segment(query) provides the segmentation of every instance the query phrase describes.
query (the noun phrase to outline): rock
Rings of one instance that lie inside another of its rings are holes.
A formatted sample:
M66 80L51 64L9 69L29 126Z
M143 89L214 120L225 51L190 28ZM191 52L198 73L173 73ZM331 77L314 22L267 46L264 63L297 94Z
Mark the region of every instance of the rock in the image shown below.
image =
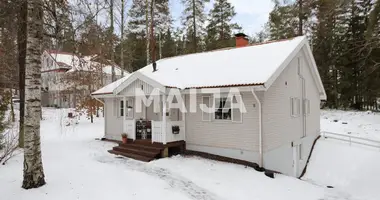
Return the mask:
M327 186L327 188L335 188L332 186Z
M336 119L334 120L332 121L334 122L338 122L338 120Z
M262 167L260 167L256 166L258 167L254 167L255 170L260 172L264 172L266 170Z
M273 171L267 170L263 173L268 177L274 179L275 177L275 173Z
M346 122L342 122L342 124L349 124Z

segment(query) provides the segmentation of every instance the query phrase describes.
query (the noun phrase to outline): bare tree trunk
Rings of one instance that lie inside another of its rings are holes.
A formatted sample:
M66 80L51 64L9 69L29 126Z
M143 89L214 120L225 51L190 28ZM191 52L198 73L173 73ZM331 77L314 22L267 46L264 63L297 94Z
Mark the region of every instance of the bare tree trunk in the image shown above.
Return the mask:
M45 179L42 162L40 139L40 124L41 102L41 48L43 37L43 19L42 0L29 0L27 5L28 9L27 20L27 39L26 62L26 89L25 98L26 102L25 133L24 164L23 182L22 187L25 189L37 188L46 184Z
M27 21L27 0L19 0L21 1L19 9L18 22L19 25L17 37L18 51L19 74L19 90L20 104L19 113L20 117L19 124L19 147L22 148L24 147L24 136L25 102L25 63L26 53Z
M196 15L195 0L192 0L193 6L193 30L194 28L193 33L193 43L194 53L198 52L197 51L197 37L196 33L197 35L196 30Z
M13 93L12 89L10 89L11 101L10 100L11 114L11 118L12 122L15 122L15 115L13 101Z
M159 35L159 58L162 59L162 34L160 30Z
M147 66L148 65L150 64L150 45L149 28L149 2L150 1L146 0L146 14L145 12L146 16L146 40L147 38L146 44L147 42L146 47Z
M114 5L113 7L114 0L110 0L110 21L111 25L110 30L110 36L111 50L110 54L111 53L112 70L112 78L111 76L112 82L116 81L115 71L114 60L114 44L113 40L114 26L114 11L113 13Z
M298 4L299 2L299 31L298 35L301 36L303 35L303 0L299 0Z
M121 44L120 57L121 60L120 65L122 66L120 66L122 70L121 75L123 78L124 76L124 44L123 46L124 38L124 14L125 0L121 0L121 30L120 29L121 35L121 39L120 46Z
M155 23L154 20L154 16L155 0L152 0L151 3L151 17L150 32L151 42L152 58L152 63L155 64L156 60L156 44L154 30Z

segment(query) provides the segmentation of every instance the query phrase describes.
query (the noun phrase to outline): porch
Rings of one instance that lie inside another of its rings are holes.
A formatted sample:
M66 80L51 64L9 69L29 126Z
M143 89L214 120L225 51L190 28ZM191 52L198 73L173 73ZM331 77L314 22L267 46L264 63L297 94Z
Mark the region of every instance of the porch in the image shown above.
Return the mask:
M127 157L142 161L148 162L152 160L183 152L185 148L185 115L178 110L180 109L169 109L164 101L160 101L160 112L154 112L154 105L153 103L148 106L142 105L142 109L136 109L136 97L124 96L124 97L116 99L116 106L119 110L119 114L122 119L122 132L127 134L128 142L125 144L121 142L111 150L109 150L110 153ZM162 95L162 99L165 99L165 95Z

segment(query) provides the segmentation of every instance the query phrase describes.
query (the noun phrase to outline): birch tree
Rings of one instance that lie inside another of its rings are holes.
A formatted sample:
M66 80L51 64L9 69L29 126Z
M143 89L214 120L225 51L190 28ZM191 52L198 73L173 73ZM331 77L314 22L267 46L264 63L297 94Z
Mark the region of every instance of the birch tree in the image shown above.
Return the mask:
M22 187L25 189L37 188L46 184L42 161L40 139L40 124L41 102L41 58L40 60L41 52L41 46L43 39L43 17L42 0L28 0L27 23L27 42L26 57L25 94L26 112L24 130L25 137L23 182Z
M114 6L114 0L110 0L110 24L111 22L110 32L111 54L111 61L114 62L115 58L114 57L114 45L113 41L114 25L114 10L113 12ZM114 64L112 64L112 82L116 81L115 71L115 67Z

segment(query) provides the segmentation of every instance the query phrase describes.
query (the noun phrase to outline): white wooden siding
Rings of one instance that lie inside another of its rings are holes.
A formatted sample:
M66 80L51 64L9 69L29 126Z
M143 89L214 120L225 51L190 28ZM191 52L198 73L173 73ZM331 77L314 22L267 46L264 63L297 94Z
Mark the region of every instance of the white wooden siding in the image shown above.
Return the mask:
M301 87L301 81L298 75L298 57L300 58L303 75L305 79L305 89L306 91L305 98L310 100L310 115L307 116L306 123L306 136L318 134L319 128L319 121L320 113L319 109L320 103L319 93L310 71L310 69L305 60L305 56L303 51L300 51L296 57L291 62L288 66L264 95L263 110L263 126L264 136L263 134L264 151L269 151L283 145L287 145L290 146L292 141L298 140L303 136L302 117L291 117L291 98L294 97L302 99ZM301 107L301 115L303 114L302 105Z
M192 113L188 112L186 115L186 143L190 145L194 145L206 147L210 147L231 149L252 151L257 152L259 148L258 145L259 132L258 110L258 106L253 97L253 93L247 92L242 94L243 101L247 110L247 113L243 113L243 117L242 122L222 121L215 121L213 118L210 122L202 120L202 112L199 106L202 102L202 94L197 94L197 113ZM190 99L188 94L186 97L186 107L189 108ZM208 94L211 97L212 99L212 95ZM260 93L259 96L263 96Z
M105 117L108 119L104 122L106 123L105 127L106 127L105 133L105 137L108 139L121 140L121 135L123 131L122 122L123 118L117 116L117 113L115 113L114 105L114 99L105 99Z
M146 94L150 95L154 89L152 86L145 82L141 80L137 79L120 92L120 95L135 96L136 87L137 88L139 88L143 90L145 94Z

